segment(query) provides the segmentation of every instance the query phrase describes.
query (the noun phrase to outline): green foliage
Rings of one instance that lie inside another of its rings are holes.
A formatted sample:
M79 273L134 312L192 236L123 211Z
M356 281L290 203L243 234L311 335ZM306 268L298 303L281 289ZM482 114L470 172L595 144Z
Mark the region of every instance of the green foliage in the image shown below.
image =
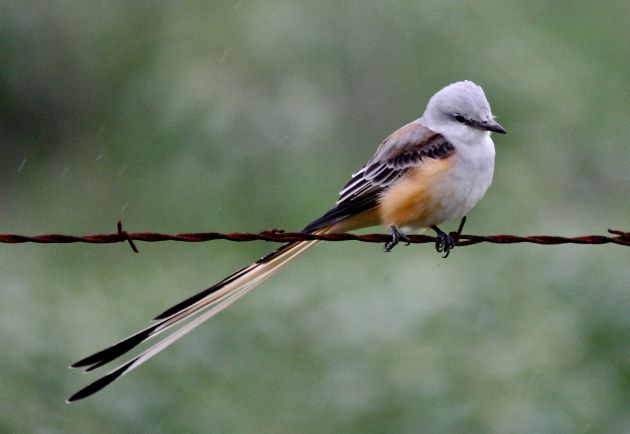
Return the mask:
M59 0L47 2L4 2L0 8L0 233L111 233L120 218L129 231L254 231L272 228L298 229L332 205L338 190L391 130L420 115L430 95L453 80L471 79L483 86L495 113L510 135L497 137L497 166L493 188L469 217L468 233L565 234L603 233L609 227L628 230L630 171L629 83L630 5L627 1L585 4L570 2L381 2L292 0L248 2L106 2ZM125 246L49 245L0 245L0 432L247 432L616 433L629 431L630 249L614 246L479 246L456 249L445 262L427 244L398 249L385 256L377 245L323 243L222 315L118 383L86 401L68 407L63 400L91 378L65 369L71 362L133 332L161 310L263 254L270 245L214 242L201 245L139 244L139 256Z

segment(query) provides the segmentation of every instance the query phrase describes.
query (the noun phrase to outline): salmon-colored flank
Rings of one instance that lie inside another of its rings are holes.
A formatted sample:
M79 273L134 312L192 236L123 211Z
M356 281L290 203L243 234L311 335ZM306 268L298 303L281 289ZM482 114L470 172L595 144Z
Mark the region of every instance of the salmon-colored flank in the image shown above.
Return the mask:
M415 169L410 170L402 179L384 192L380 199L379 213L381 222L384 226L394 225L398 227L403 226L414 226L425 228L435 223L431 221L434 213L438 210L439 203L436 187L441 185L453 166L454 156L442 159L428 159Z

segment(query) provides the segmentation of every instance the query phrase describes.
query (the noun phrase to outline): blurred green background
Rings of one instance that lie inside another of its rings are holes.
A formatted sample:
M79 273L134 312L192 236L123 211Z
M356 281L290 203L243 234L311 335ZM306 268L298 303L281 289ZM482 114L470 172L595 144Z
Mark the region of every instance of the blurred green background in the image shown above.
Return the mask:
M630 228L630 56L630 2L580 3L564 1L390 2L332 1L59 1L0 2L0 233L113 233L120 218L128 231L256 231L273 228L298 229L333 205L338 190L390 132L421 114L429 97L449 82L468 78L483 86L495 113L510 135L495 137L497 156L494 186L470 216L466 233L561 234L571 236ZM70 363L138 329L158 312L266 253L270 244L217 242L139 244L140 255L123 245L0 245L0 432L233 432L630 433L630 249L617 246L477 246L458 249L445 261L428 245L415 245L384 256L379 245L324 242L225 312L136 371L89 400L66 406L64 399L96 376L65 369Z

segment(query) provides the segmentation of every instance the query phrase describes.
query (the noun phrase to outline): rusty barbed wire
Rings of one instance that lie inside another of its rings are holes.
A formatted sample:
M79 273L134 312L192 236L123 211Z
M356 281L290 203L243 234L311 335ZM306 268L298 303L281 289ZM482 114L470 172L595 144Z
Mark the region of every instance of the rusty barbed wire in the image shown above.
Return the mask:
M0 234L0 243L16 244L21 243L78 243L101 244L127 242L134 251L139 252L133 241L155 242L166 241L195 242L204 242L214 240L224 240L238 242L243 242L259 240L271 242L283 242L316 240L327 241L355 241L371 243L384 243L391 240L391 235L385 234L364 234L340 233L316 234L297 232L287 232L277 229L255 233L230 233L206 232L171 234L148 232L129 233L122 228L122 223L118 222L117 232L110 234L98 234L79 236L56 234L50 234L30 236L11 234ZM506 234L482 236L476 235L459 234L455 232L450 233L456 241L455 246L467 246L482 243L504 244L527 243L542 245L577 244L592 245L611 244L630 246L630 232L608 229L608 233L615 236L593 235L587 235L572 237L543 235L521 236ZM429 243L436 243L436 237L425 235L409 235L410 244Z

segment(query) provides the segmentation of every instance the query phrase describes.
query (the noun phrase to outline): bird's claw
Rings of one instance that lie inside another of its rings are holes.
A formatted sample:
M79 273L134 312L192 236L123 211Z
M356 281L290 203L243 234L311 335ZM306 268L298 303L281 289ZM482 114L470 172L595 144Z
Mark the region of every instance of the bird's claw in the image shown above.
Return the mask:
M436 246L435 247L437 252L444 253L443 258L447 258L449 255L451 250L454 248L455 244L453 239L451 235L445 233L437 234Z
M405 242L407 246L411 243L410 238L406 235L398 231L398 230L393 224L390 228L392 239L391 241L385 243L384 248L384 252L390 252L400 241Z
M446 233L441 230L436 226L432 226L432 228L436 233L436 242L435 247L437 252L444 253L441 258L446 258L449 256L450 252L455 246L455 242L453 238L450 234Z

